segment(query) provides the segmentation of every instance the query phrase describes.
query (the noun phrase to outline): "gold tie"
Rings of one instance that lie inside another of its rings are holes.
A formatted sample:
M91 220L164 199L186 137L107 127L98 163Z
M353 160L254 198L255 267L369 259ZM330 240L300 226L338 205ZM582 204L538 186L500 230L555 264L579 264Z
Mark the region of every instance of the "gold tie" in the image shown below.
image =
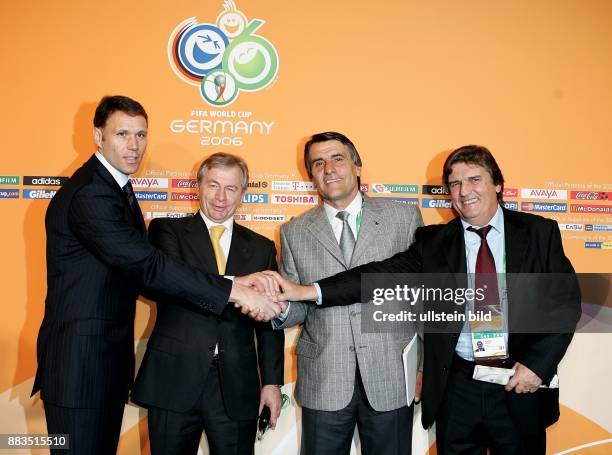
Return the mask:
M210 226L212 244L216 259L218 271L220 275L224 275L226 267L226 259L223 252L222 248L220 244L220 239L224 232L226 228L222 225Z

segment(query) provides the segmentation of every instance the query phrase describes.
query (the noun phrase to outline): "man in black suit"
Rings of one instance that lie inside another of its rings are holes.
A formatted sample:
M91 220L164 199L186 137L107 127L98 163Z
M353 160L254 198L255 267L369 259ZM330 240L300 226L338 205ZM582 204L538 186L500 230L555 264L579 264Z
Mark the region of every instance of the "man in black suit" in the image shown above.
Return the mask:
M149 434L152 454L196 454L202 431L206 432L211 454L253 454L257 416L265 404L271 409L271 425L275 426L281 403L280 386L283 382L284 332L271 330L271 325L253 321L234 308L228 307L219 315L199 311L176 298L161 298L158 302L157 320L133 388L132 399L148 408ZM150 241L164 252L209 273L241 275L277 267L275 246L272 241L234 222L233 217L248 186L248 167L240 157L224 153L216 153L207 158L200 167L197 175L199 188L200 210L194 216L180 219L164 218L152 220L149 230ZM263 387L261 393L257 359Z
M319 290L314 286L301 287L279 280L286 291L283 297L289 300L316 300L323 305L348 305L361 294L361 274L404 272L438 274L475 273L478 280L479 249L491 259L492 273L549 274L563 274L564 293L557 293L551 303L564 312L563 333L518 333L512 330L504 335L508 358L503 366L514 369L515 373L506 386L479 381L472 378L475 367L473 342L469 323L450 323L445 333L434 333L426 327L422 397L422 423L426 429L435 422L438 454L485 454L488 448L493 453L544 454L546 445L545 429L559 418L558 389L539 387L551 383L557 368L572 338L574 328L580 314L580 294L572 265L564 253L559 230L555 222L539 216L506 210L501 207L504 179L495 159L485 147L465 146L454 151L446 160L443 171L443 178L459 216L447 224L427 226L417 230L414 242L409 249L384 261L371 263L318 282ZM517 319L516 313L522 309L521 286L508 281L506 302L502 304L510 322Z
M277 315L284 306L273 302L270 297L248 288L251 284L265 290L266 282L256 275L237 278L233 282L217 275L202 272L162 253L148 243L144 222L128 176L137 171L147 145L147 114L138 102L124 96L112 96L101 99L94 117L94 135L97 151L65 184L50 202L45 219L47 239L47 294L44 317L37 340L38 366L32 394L41 390L49 434L69 434L70 452L58 451L63 454L110 454L116 451L124 408L133 379L134 367L134 340L133 327L136 299L141 288L177 296L200 311L221 315L230 301L260 309L252 312L268 319Z

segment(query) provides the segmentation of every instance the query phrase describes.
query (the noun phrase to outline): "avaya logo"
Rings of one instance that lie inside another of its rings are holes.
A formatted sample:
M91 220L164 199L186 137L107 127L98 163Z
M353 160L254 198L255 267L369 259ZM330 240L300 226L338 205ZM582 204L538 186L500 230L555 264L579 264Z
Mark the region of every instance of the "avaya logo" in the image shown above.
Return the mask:
M567 199L567 190L551 189L531 189L527 188L521 190L521 196L524 198L542 199L557 200L563 200Z
M168 178L131 178L132 186L135 188L168 188Z

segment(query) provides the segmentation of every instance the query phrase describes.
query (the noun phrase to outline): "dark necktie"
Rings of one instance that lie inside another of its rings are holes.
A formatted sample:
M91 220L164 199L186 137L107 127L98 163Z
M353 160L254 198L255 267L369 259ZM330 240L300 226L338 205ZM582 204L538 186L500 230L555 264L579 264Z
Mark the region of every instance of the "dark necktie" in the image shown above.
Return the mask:
M474 311L482 311L486 313L491 311L495 314L500 311L499 293L495 263L493 255L486 239L488 233L492 227L488 225L479 229L476 229L470 226L468 230L476 233L481 239L481 243L477 255L475 271L475 288L482 289L484 296L483 300L474 299ZM491 366L501 366L503 359L487 358L475 358L475 363Z
M343 227L340 238L339 243L340 249L344 258L346 267L349 268L355 245L355 238L351 229L348 221L349 213L346 211L340 211L335 216L343 222Z
M468 230L476 233L481 239L481 243L477 255L475 271L475 280L476 288L483 289L485 297L482 301L475 299L475 310L484 310L488 306L495 305L499 305L499 295L495 263L494 258L486 239L488 233L492 227L488 225L477 230L470 226Z
M144 222L140 208L138 203L132 186L131 181L128 181L122 188L128 202L133 219L140 230L144 232Z

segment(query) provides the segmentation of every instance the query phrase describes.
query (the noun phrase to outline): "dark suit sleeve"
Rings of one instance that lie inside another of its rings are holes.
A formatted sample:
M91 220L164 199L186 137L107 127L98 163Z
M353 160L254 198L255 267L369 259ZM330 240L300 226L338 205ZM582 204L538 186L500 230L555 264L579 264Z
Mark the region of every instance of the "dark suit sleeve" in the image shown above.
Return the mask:
M231 290L232 282L216 275L203 273L174 258L165 255L146 241L141 235L126 219L123 205L112 190L105 185L90 184L84 187L74 195L69 211L69 221L73 233L91 253L108 266L130 275L147 289L183 298L195 304L198 308L220 314L225 309Z
M372 262L340 273L317 282L320 286L322 297L322 306L333 306L350 305L361 300L361 275L369 273L417 273L421 271L422 265L422 246L423 228L418 228L415 232L415 240L408 249L382 261Z
M273 330L270 322L265 323L257 323L255 330L256 330L258 356L262 385L284 385L284 341L285 339L283 330ZM274 244L270 241L270 247L268 251L268 270L277 270L276 251Z
M574 270L569 260L564 253L560 232L555 222L550 221L544 224L547 228L542 227L540 239L542 245L547 245L546 254L546 261L547 272L558 274L567 274L568 283L564 283L563 294L553 297L559 300L564 300L558 304L562 311L569 312L565 317L569 319L569 324L577 325L581 312L581 303L580 292ZM536 374L547 385L556 372L558 365L562 359L573 337L573 333L557 333L534 336L534 341L526 351L524 357L519 360ZM555 289L550 291L554 293Z

